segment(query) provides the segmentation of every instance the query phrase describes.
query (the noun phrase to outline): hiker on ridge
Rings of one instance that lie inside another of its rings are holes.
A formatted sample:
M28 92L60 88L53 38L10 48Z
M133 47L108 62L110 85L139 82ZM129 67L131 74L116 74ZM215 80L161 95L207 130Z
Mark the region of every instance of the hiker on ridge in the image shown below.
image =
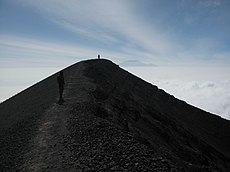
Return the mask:
M58 103L61 104L64 102L63 95L62 97L65 83L64 80L63 72L62 70L59 74L58 78L57 76L57 80L59 87L59 97L60 95Z

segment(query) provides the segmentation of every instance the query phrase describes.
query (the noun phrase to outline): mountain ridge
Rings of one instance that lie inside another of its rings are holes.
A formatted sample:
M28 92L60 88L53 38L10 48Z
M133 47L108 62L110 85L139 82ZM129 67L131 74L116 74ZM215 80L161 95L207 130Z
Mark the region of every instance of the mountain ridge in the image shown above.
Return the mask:
M144 104L149 106L153 114L156 110L155 118L158 118L158 122L159 121L167 119L167 115L171 114L170 119L177 120L176 124L182 125L182 128L186 128L188 131L192 131L199 139L204 140L211 144L212 146L223 154L229 157L229 149L228 145L230 145L229 138L229 121L223 119L218 116L216 116L194 107L167 94L162 90L159 89L155 86L150 85L152 84L147 83L143 84L145 83L138 79L140 78L133 76L133 81L131 81L130 77L128 81L124 78L127 73L123 75L125 82L124 82L121 80L115 84L110 85L115 85L118 83L122 83L119 87L126 87L125 83L129 84L125 90L128 91L131 89L130 96L134 91L136 97L133 97L134 101L138 102L139 104L143 104L141 101L145 98ZM116 73L120 79L123 74L114 72L116 67L114 66L114 71L111 69L110 75L108 70L109 67L102 69L102 67L95 67L95 71L91 68L92 72L91 77L97 78L97 83L100 84L104 80L108 79L111 74L113 76L110 80L116 77ZM95 76L96 71L101 74L106 72L107 77L101 80L96 77ZM205 132L215 132L215 137L221 138L227 135L221 142L219 139L212 138L212 134ZM151 87L151 92L146 92L150 90L149 87ZM156 115L156 114L160 112L160 115ZM227 129L227 132L222 130ZM132 88L131 82L134 86ZM127 98L127 91L125 95ZM106 89L101 90L109 90L105 87ZM152 101L154 103L148 103ZM137 90L135 93L135 89ZM162 120L163 114L164 116ZM154 107L154 109L151 108Z
M39 169L39 163L44 161L35 157L30 161L26 160L25 151L33 148L28 148L28 145L33 145L35 136L44 137L53 137L47 133L57 133L59 131L47 129L44 124L51 125L52 121L59 119L61 115L65 121L63 126L55 123L59 128L67 133L63 136L55 136L65 143L60 143L56 140L60 146L60 152L67 156L66 161L71 162L72 165L66 162L63 166L52 167L61 169L69 167L76 169L86 169L90 170L104 168L101 166L95 167L100 160L98 151L106 148L112 155L103 152L107 157L113 159L117 154L108 147L112 145L113 149L123 150L122 146L118 148L114 146L124 139L126 144L141 155L134 155L141 157L151 164L149 168L153 170L154 168L163 171L168 171L171 169L177 171L228 171L230 168L229 162L230 152L228 145L230 145L230 122L219 117L194 107L166 93L158 87L146 82L122 69L117 65L108 60L101 59L99 60L94 60L88 60L77 63L63 70L64 72L66 83L65 95L66 101L63 106L56 105L58 94L58 90L56 81L57 73L40 82L1 104L0 106L1 122L1 137L0 148L1 158L5 159L1 164L5 169L12 168L5 165L10 162L14 169L25 169L29 166L35 168L34 163ZM69 149L71 155L63 153L66 147L62 145L67 142L69 147L74 144L78 144L78 148L82 148L83 145L79 145L78 131L75 127L83 125L79 130L88 133L83 135L79 134L83 140L87 140L86 135L91 135L91 141L95 144L99 144L98 139L100 135L93 136L88 132L88 128L84 123L92 125L91 132L95 131L104 133L101 135L108 135L109 131L113 133L120 133L118 138L114 139L115 136L108 137L109 142L104 138L100 138L105 145L99 148L89 146L88 151L95 155L93 160L86 163L75 156L78 149ZM127 164L127 168L115 158L113 161L116 167L110 167L124 171L134 168L135 163ZM160 161L152 161L145 156L156 157L161 157ZM144 162L140 161L136 168L144 169ZM55 144L55 138L54 141L46 141L51 145ZM46 130L38 134L38 128ZM67 136L73 140L73 143L69 143ZM51 166L46 164L40 167L44 168ZM146 153L141 154L139 148L143 147L142 151ZM72 160L70 156L76 157L76 161ZM101 158L104 162L109 163L105 158ZM130 162L123 158L123 162L130 163ZM78 120L82 121L83 124L79 125ZM56 156L58 160L62 160L57 154ZM93 153L91 148L98 150ZM37 146L37 152L42 149ZM126 155L131 155L131 152L126 152ZM86 164L92 163L91 168ZM96 122L92 122L90 118L93 118ZM132 145L139 145L136 149ZM76 166L76 162L80 163L80 166ZM80 114L89 114L88 117ZM152 155L146 152L154 152ZM168 162L164 164L161 160ZM46 147L48 153L50 149ZM108 170L108 166L103 167ZM45 153L44 156L50 156ZM125 149L130 148L126 146Z

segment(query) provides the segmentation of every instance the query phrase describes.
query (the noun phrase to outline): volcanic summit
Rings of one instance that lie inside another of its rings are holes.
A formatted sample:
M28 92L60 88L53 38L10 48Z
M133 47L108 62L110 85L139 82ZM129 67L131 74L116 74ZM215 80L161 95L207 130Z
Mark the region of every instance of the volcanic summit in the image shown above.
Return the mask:
M101 171L200 171L230 171L230 122L218 116L204 111L176 98L155 86L131 74L109 60L101 59L96 59L79 62L63 70L65 81L65 87L63 95L65 101L61 106L57 103L59 98L57 80L58 72L0 104L0 171Z

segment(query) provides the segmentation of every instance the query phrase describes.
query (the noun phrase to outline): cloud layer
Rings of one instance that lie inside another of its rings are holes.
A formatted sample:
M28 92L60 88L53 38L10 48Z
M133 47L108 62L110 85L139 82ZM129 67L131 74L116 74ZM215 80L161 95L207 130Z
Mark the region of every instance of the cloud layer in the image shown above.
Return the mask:
M14 81L10 83L16 83L18 76L12 70L16 68L34 68L55 67L60 69L83 59L96 58L98 54L115 62L125 66L149 66L149 64L153 64L159 67L166 66L178 66L179 70L176 68L171 69L167 68L154 68L153 72L142 68L136 69L137 75L153 83L158 85L170 93L208 111L228 116L229 112L229 80L230 50L229 46L230 34L229 36L230 24L230 1L226 0L204 0L200 1L188 0L165 1L157 0L116 0L112 1L104 0L41 0L37 1L25 0L18 1L10 0L2 0L0 8L0 69L6 70L7 75L11 74L15 76ZM1 82L0 87L8 88L3 83L8 83L4 81L4 74L1 73L0 78ZM207 66L211 67L215 66L215 69L207 68ZM202 66L198 70L196 66ZM47 77L51 73L46 73ZM180 89L184 91L183 95Z
M228 66L224 67L223 66L217 67L208 67L202 66L194 68L195 67L165 67L158 66L154 67L124 67L129 71L151 83L155 85L178 98L185 101L190 104L209 112L222 116L223 118L230 119L230 83L229 76L230 70Z
M202 109L215 114L222 116L223 118L230 119L230 80L215 82L205 81L207 82L197 81L190 82L176 81L177 80L172 81L168 80L169 81L162 81L158 80L155 84L164 89L169 93L186 102Z

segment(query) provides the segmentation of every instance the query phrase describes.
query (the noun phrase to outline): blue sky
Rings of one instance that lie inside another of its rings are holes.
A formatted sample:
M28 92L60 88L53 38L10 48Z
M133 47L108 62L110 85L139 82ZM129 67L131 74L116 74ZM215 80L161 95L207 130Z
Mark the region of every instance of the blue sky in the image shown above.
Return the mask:
M29 61L36 62L34 65L53 65L52 62L56 60L55 65L65 61L71 63L81 59L95 57L97 53L101 53L105 57L110 58L118 63L131 60L141 61L143 63L153 63L157 65L207 65L211 64L230 65L230 36L229 32L230 28L230 1L226 0L177 0L173 1L169 0L118 0L114 1L102 0L70 0L66 1L58 0L0 0L0 50L1 48L0 60L5 62L1 66L24 61L26 65L32 66Z
M136 74L148 79L148 73L154 72L154 67L175 66L177 71L174 76L170 75L172 71L164 69L168 76L163 79L175 79L184 84L180 75L183 71L184 67L189 67L190 71L195 71L199 65L199 73L189 76L192 82L196 80L196 76L200 75L212 82L221 79L227 81L230 77L225 73L230 71L230 0L224 0L108 0L19 0L0 0L0 87L1 100L11 96L30 85L69 65L84 59L96 58L98 53L103 57L109 59L125 67L136 66L145 67L152 72L148 72L143 69L147 73L140 72L140 68L135 70L131 69ZM177 93L176 87L172 90L172 94ZM229 102L230 96L224 99ZM226 82L223 83L226 85L222 88L227 89ZM188 76L184 76L184 80L188 79ZM166 83L163 81L157 84ZM211 71L209 67L214 67ZM178 67L182 67L180 71ZM211 78L210 75L215 77Z

